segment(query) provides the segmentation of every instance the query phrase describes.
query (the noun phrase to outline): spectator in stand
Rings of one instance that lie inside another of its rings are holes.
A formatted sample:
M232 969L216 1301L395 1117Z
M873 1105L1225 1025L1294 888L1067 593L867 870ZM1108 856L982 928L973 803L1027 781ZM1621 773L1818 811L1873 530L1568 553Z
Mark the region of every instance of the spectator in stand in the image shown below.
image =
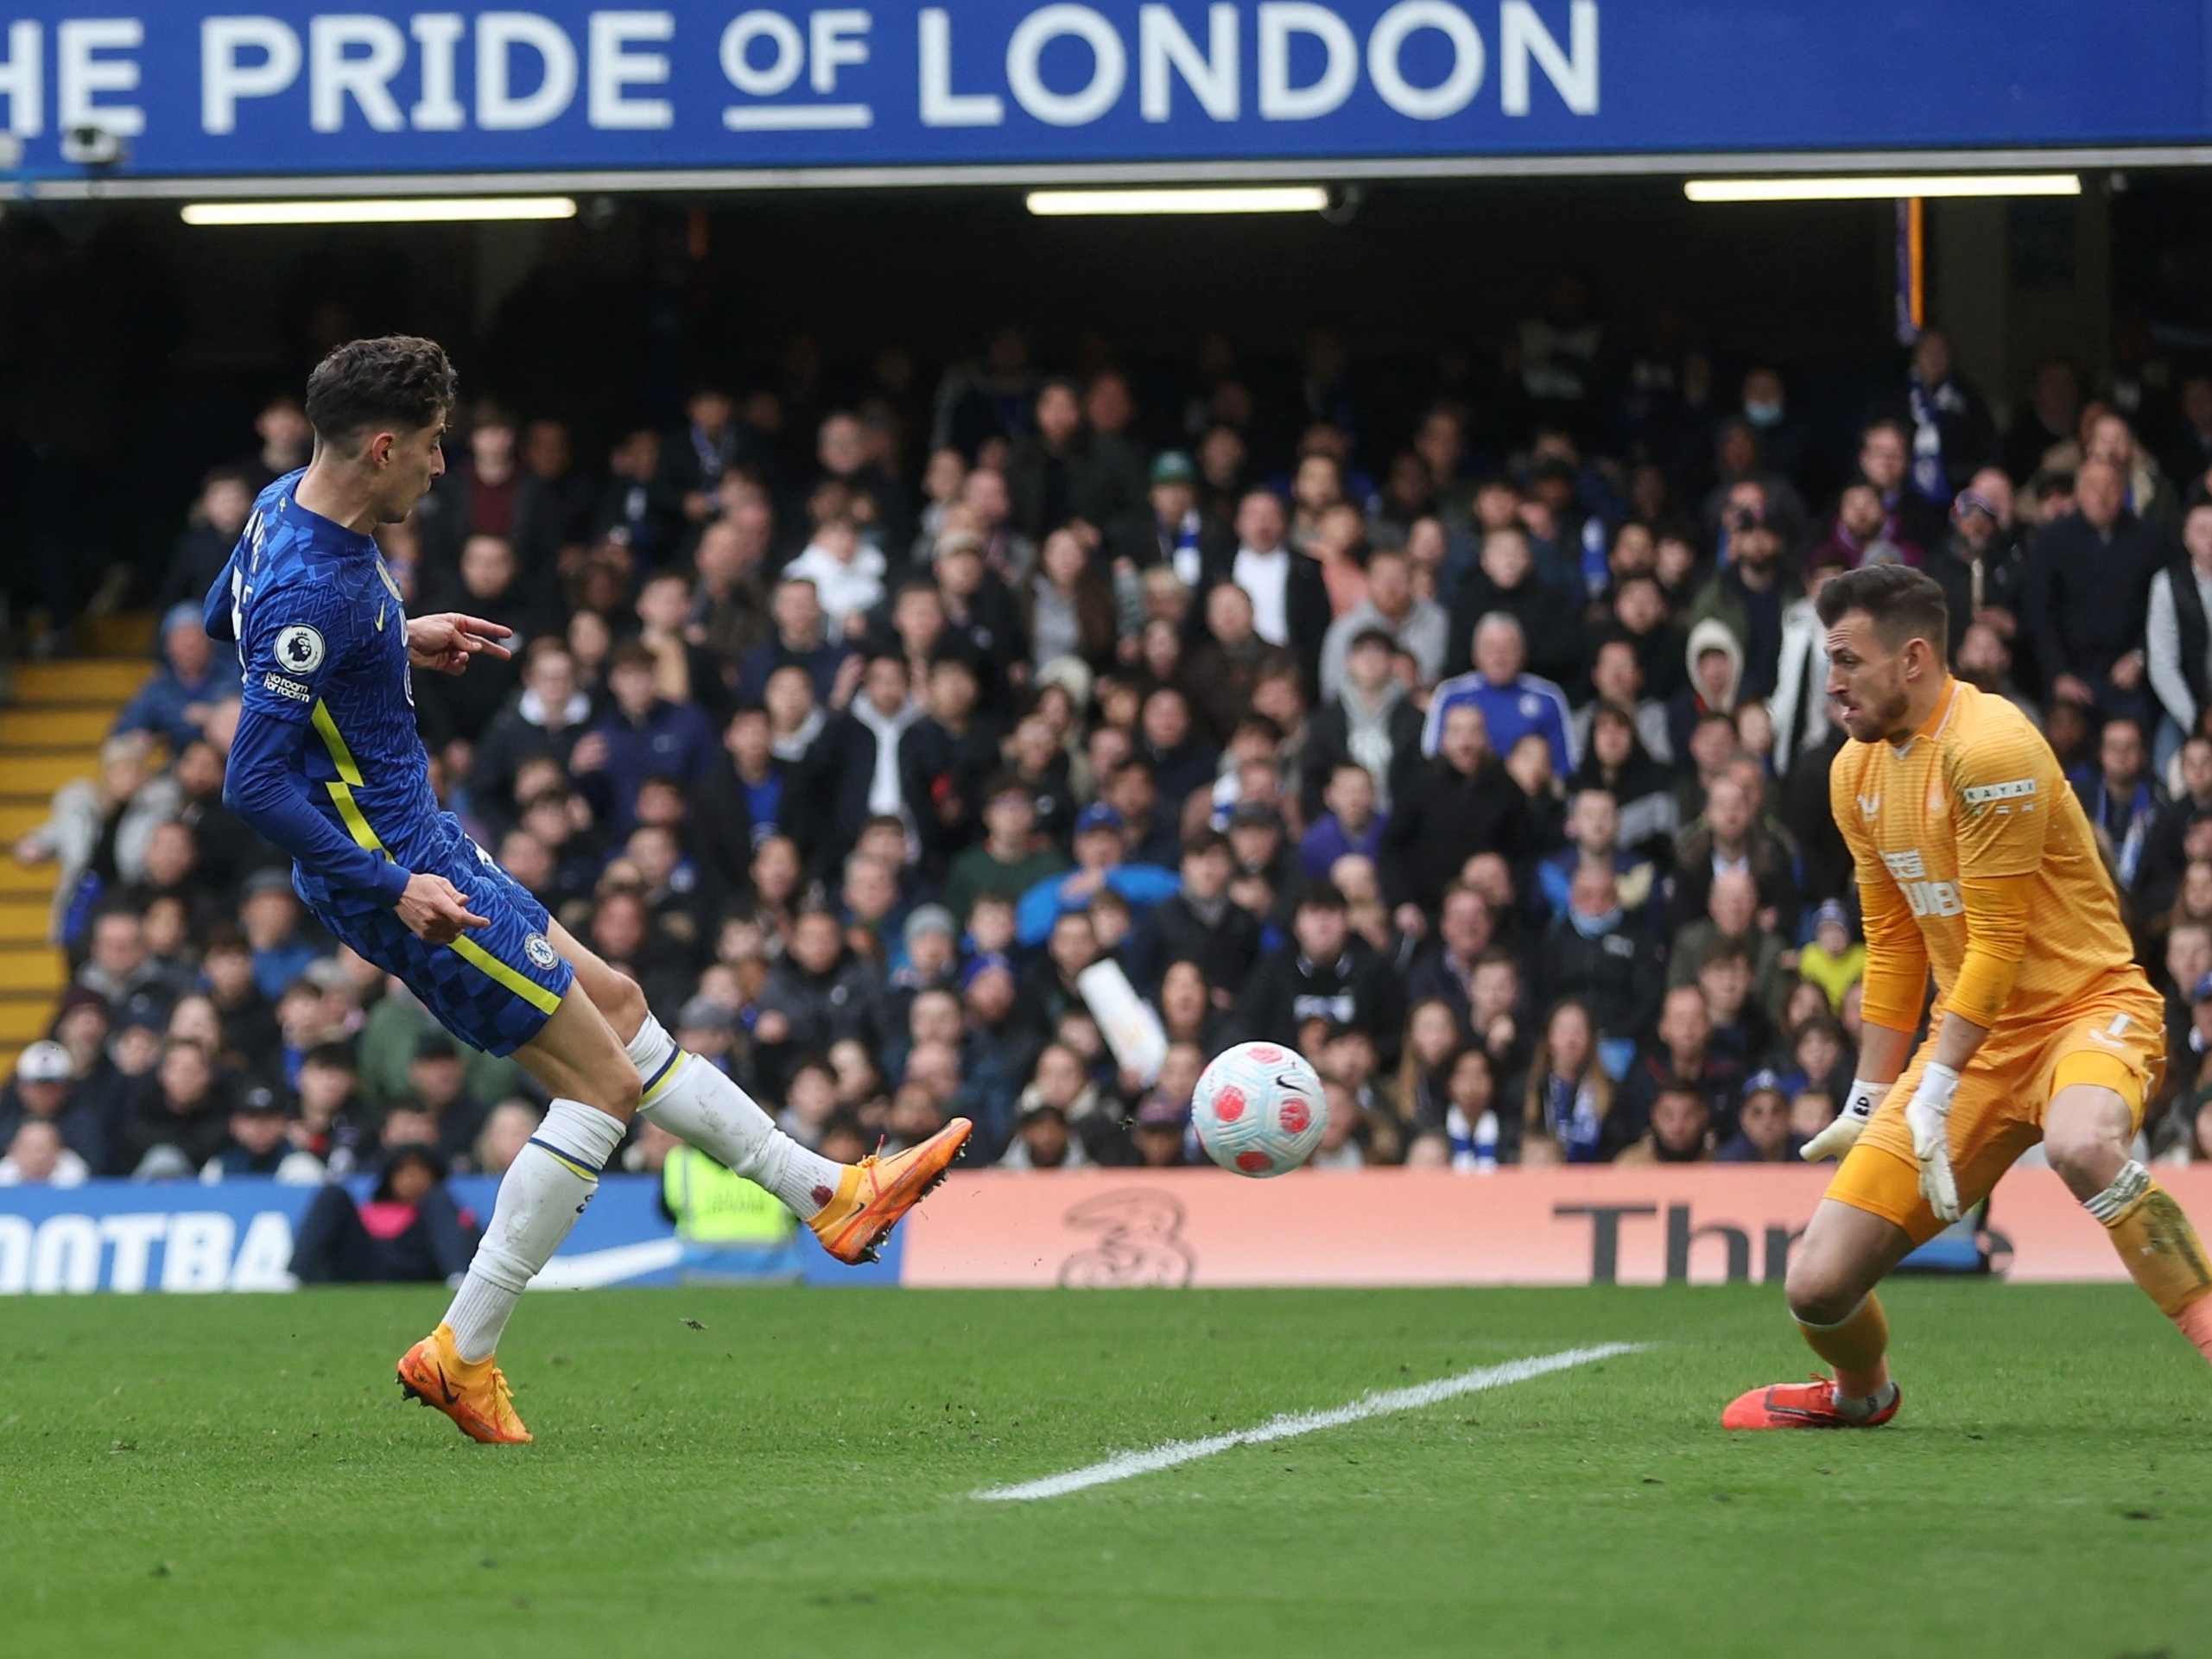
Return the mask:
M1226 744L1238 723L1251 712L1252 696L1262 677L1293 669L1296 662L1290 653L1262 639L1254 630L1255 610L1249 595L1233 582L1222 582L1206 593L1205 617L1209 640L1190 657L1188 677L1195 707L1215 742Z
M2124 715L2147 725L2150 713L2144 648L2149 586L2160 556L2152 532L2126 507L2126 483L2118 468L2105 461L2085 462L2076 476L2076 510L2044 526L2031 546L2025 575L2021 624L2033 647L2046 701L2068 701L2109 716Z
M1739 1114L1737 1132L1714 1150L1711 1161L1724 1163L1785 1163L1797 1157L1803 1142L1791 1129L1791 1110L1779 1079L1773 1073L1763 1073L1751 1080Z
M1398 972L1349 930L1344 896L1329 883L1309 884L1298 896L1289 940L1262 957L1237 1002L1244 1040L1267 1040L1296 1048L1306 1022L1315 1018L1365 1032L1372 1042L1383 1065L1395 1065L1404 1027L1404 987Z
M1337 694L1325 699L1309 723L1302 765L1302 814L1309 823L1322 816L1326 788L1336 770L1347 764L1358 764L1368 773L1376 797L1377 812L1386 816L1402 787L1404 773L1420 762L1423 714L1410 699L1404 681L1392 672L1394 643L1385 630L1372 628L1362 630L1347 643L1344 681Z
M1362 603L1335 618L1323 639L1319 666L1320 694L1324 700L1335 698L1344 688L1347 657L1353 640L1369 630L1381 630L1390 640L1393 649L1412 657L1420 685L1432 685L1442 676L1448 651L1451 622L1442 606L1413 592L1410 562L1402 550L1378 548L1371 554L1366 566L1366 596Z
M2157 769L2162 772L2185 736L2197 731L2200 713L2212 700L2212 623L2208 623L2207 595L2212 595L2212 499L2192 504L2182 522L2181 554L2152 576L2148 592L2145 650L2147 677L2162 712L2153 754Z
M70 1054L60 1042L43 1041L29 1044L18 1059L13 1077L0 1095L0 1147L10 1146L18 1130L28 1123L51 1125L70 1166L87 1172L106 1167L110 1130L94 1089L78 1081Z
M1694 985L1708 947L1720 940L1741 945L1748 954L1752 966L1753 993L1761 1006L1779 1021L1789 987L1784 943L1772 931L1759 926L1758 886L1749 870L1732 867L1714 875L1708 890L1706 914L1675 930L1666 978L1670 987Z
M1607 1075L1617 1077L1625 1073L1638 1035L1656 1016L1665 980L1660 946L1647 927L1627 917L1619 898L1618 877L1607 864L1585 863L1574 871L1566 903L1543 940L1537 974L1540 994L1548 1001L1570 999L1587 1010L1595 1026Z
M565 774L592 714L590 699L578 686L574 659L560 637L544 636L532 641L524 654L521 690L517 698L493 718L477 746L470 781L472 804L497 833L513 826L520 810L513 790L523 761L541 756L552 759Z
M1300 858L1303 872L1310 880L1326 877L1340 858L1353 854L1372 860L1379 856L1385 821L1377 810L1377 786L1366 767L1348 760L1335 768L1324 788L1323 800L1328 810L1314 820L1300 841Z
M59 1129L47 1118L29 1118L19 1121L10 1132L0 1130L0 1187L37 1185L65 1189L80 1185L89 1177L90 1167L83 1157L66 1144Z
M1662 1087L1652 1105L1650 1127L1641 1137L1622 1149L1614 1161L1623 1166L1659 1163L1705 1162L1713 1161L1715 1137L1710 1124L1710 1111L1702 1095L1695 1088L1677 1080Z
M786 574L776 586L771 603L772 634L767 641L746 654L740 664L736 695L741 704L764 701L770 677L780 668L792 665L807 671L817 704L840 708L850 697L858 677L858 661L853 648L840 636L826 636L822 603L814 583L804 576Z
M1318 564L1293 552L1286 543L1288 521L1282 497L1270 490L1248 490L1239 501L1234 525L1236 548L1229 564L1228 578L1252 596L1255 630L1264 642L1296 651L1309 678L1316 673L1317 645L1331 624L1328 598Z
M1602 1160L1607 1120L1613 1108L1613 1089L1598 1059L1596 1028L1586 1006L1570 1000L1556 1004L1546 1016L1526 1073L1513 1092L1521 1106L1524 1159L1532 1146L1541 1143L1550 1156L1544 1161L1575 1163Z
M155 601L155 609L167 617L179 607L188 606L198 613L213 584L221 575L250 511L257 491L242 468L218 467L206 474L187 527L174 543L168 570Z
M1474 630L1474 671L1439 683L1429 706L1423 735L1423 753L1433 756L1440 751L1447 717L1455 707L1473 706L1481 712L1487 744L1499 754L1509 754L1524 735L1541 736L1550 751L1552 774L1563 777L1574 771L1575 761L1570 710L1558 685L1523 670L1526 656L1521 624L1508 613L1493 612L1484 616Z
M954 858L948 874L945 900L954 916L964 923L977 897L989 892L1013 901L1067 868L1067 860L1056 848L1038 839L1036 795L1021 777L1002 772L986 786L982 805L983 838Z
M1759 925L1788 936L1794 930L1799 901L1788 849L1757 820L1753 800L1743 783L1732 776L1717 777L1708 790L1706 813L1686 829L1679 841L1672 910L1673 925L1678 929L1708 913L1712 882L1727 871L1739 868L1752 877L1758 893Z
M1695 641L1699 624L1708 618L1719 622L1734 639L1741 655L1741 676L1734 694L1746 700L1763 700L1772 694L1776 683L1782 645L1784 613L1801 594L1798 585L1782 565L1783 540L1759 505L1752 503L1733 509L1726 522L1728 529L1727 561L1706 581L1685 617Z
M178 1175L195 1172L225 1144L228 1131L230 1089L217 1074L212 1057L200 1042L174 1038L163 1044L155 1072L143 1080L111 1146L105 1174L149 1179L166 1169Z
M241 672L234 652L218 652L203 627L201 601L196 598L174 605L163 617L161 631L162 665L117 716L110 737L144 733L163 741L174 754L200 738L216 706L238 700Z
M633 642L618 647L609 657L608 687L612 704L571 750L570 769L615 834L624 836L634 825L639 791L648 777L666 776L687 786L701 776L712 762L717 747L714 729L696 705L669 702L658 693L654 655L642 644Z
M1095 804L1083 810L1075 821L1073 840L1075 866L1070 873L1049 877L1024 892L1017 902L1018 939L1024 948L1032 949L1049 937L1059 915L1086 908L1095 893L1108 886L1129 902L1132 911L1142 912L1176 892L1181 883L1176 873L1154 864L1123 863L1125 820L1114 807Z
M1451 606L1442 671L1455 677L1482 663L1475 650L1480 624L1494 614L1508 617L1519 625L1524 661L1534 674L1563 684L1581 685L1588 676L1577 602L1537 569L1527 532L1518 522L1488 530L1482 538L1477 567L1467 574Z
M1440 731L1435 757L1408 772L1401 797L1394 804L1384 840L1383 868L1387 896L1394 906L1430 909L1474 854L1496 851L1515 858L1530 851L1527 798L1491 748L1482 706L1471 699L1452 706L1439 721L1433 704L1429 720Z
M2167 804L2164 789L2149 773L2147 748L2140 725L2131 718L2115 717L2107 721L2099 738L2097 763L2076 767L2069 776L2093 826L2101 831L2110 845L2115 877L2123 892L2133 891L2149 833L2158 812Z
M1604 870L1616 877L1618 899L1626 914L1648 931L1656 924L1662 894L1660 870L1645 850L1623 845L1621 816L1617 801L1606 790L1589 787L1571 795L1566 826L1569 845L1541 861L1536 870L1537 897L1543 914L1556 918L1568 909L1569 887L1577 871L1586 867Z
M460 1282L477 1247L479 1229L444 1185L447 1167L434 1147L403 1143L390 1151L371 1199L358 1206L343 1185L325 1186L311 1204L295 1238L290 1270L301 1282Z
M1242 985L1254 966L1260 946L1259 922L1232 901L1228 891L1235 861L1226 836L1210 828L1199 831L1183 843L1178 890L1148 909L1139 928L1132 954L1137 966L1131 976L1140 991L1157 995L1162 976L1173 963L1186 961L1195 964L1208 985Z

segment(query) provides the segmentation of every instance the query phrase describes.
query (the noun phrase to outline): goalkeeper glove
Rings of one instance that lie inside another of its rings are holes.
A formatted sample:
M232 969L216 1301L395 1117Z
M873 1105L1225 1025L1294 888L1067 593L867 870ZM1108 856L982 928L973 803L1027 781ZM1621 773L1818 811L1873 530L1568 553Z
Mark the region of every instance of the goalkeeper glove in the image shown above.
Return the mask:
M1832 1123L1808 1142L1801 1150L1801 1156L1810 1162L1832 1156L1841 1159L1855 1143L1874 1110L1886 1094L1891 1085L1854 1079L1841 1112Z
M1959 1219L1960 1209L1949 1144L1949 1112L1960 1080L1959 1072L1931 1061L1926 1067L1905 1113L1920 1170L1919 1187L1935 1215L1948 1225Z

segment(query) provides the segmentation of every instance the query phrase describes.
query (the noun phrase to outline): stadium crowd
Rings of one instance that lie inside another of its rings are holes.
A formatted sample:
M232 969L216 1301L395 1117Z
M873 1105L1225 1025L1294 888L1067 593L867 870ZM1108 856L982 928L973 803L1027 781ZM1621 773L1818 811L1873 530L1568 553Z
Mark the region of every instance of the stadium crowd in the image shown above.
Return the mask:
M589 466L560 420L479 402L457 414L447 476L383 545L413 605L482 614L515 630L515 660L414 687L439 795L574 934L635 976L681 1044L726 1067L801 1139L844 1157L973 1116L978 1162L1030 1169L1190 1162L1188 1096L1207 1058L1244 1037L1295 1044L1326 1078L1330 1126L1317 1166L1784 1160L1830 1118L1853 1067L1864 946L1826 780L1843 735L1827 718L1815 595L1836 572L1893 560L1926 569L1949 594L1955 672L2035 714L2105 837L2146 963L2170 1000L2170 1067L2151 1130L2160 1155L2212 1156L2197 1073L2212 1032L2212 376L2125 372L2101 389L2053 359L2003 429L1931 330L1841 443L1797 414L1782 372L1615 350L1566 294L1522 331L1493 389L1371 400L1337 338L1317 332L1290 382L1258 389L1215 342L1176 402L1144 415L1122 373L1042 374L1011 329L922 399L871 384L801 410L758 389L699 381L673 427L641 426ZM68 786L16 856L60 865L54 926L75 968L53 1028L0 1094L0 1182L274 1174L285 1180L504 1169L536 1120L519 1069L455 1048L397 984L319 937L277 858L220 799L238 669L201 630L200 605L263 484L307 459L298 403L276 398L245 461L208 476L163 589L159 672L118 719L96 778ZM1124 985L1157 1020L1165 1059L1141 1063L1120 1028ZM648 1136L625 1156L656 1168L669 1149Z

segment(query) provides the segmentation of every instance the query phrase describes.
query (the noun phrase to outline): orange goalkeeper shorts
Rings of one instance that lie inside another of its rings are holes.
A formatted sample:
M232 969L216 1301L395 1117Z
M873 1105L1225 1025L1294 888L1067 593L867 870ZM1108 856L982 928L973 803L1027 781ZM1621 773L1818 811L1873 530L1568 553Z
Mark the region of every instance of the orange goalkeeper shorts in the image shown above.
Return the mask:
M1950 1113L1951 1159L1962 1209L1981 1202L2019 1155L2041 1139L2045 1106L2057 1090L2079 1084L2110 1088L2121 1096L2137 1128L2163 1071L2165 1044L2161 1000L2146 988L2104 995L2062 1023L1993 1027L1962 1074ZM1879 1105L1828 1187L1826 1196L1880 1216L1904 1229L1917 1244L1943 1229L1919 1193L1918 1168L1904 1112L1936 1046L1931 1032Z

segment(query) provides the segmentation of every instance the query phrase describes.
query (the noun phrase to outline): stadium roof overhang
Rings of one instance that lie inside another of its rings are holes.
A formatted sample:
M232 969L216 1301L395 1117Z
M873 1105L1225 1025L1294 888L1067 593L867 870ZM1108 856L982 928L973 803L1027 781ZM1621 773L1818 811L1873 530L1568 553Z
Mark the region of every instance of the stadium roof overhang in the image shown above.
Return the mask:
M746 6L744 0L664 0L657 9L599 9L583 0L522 0L532 8L427 13L377 0L326 12L300 0L258 0L249 16L208 0L121 0L90 19L70 0L8 0L0 16L0 189L40 199L724 191L903 187L1199 183L2177 167L2212 163L2212 28L2205 6L2133 0L2085 8L2073 0L1708 0L1677 6L1625 0L983 0Z

